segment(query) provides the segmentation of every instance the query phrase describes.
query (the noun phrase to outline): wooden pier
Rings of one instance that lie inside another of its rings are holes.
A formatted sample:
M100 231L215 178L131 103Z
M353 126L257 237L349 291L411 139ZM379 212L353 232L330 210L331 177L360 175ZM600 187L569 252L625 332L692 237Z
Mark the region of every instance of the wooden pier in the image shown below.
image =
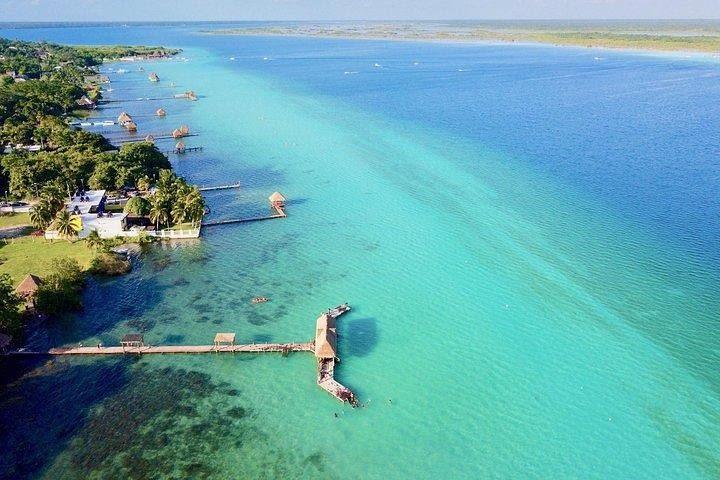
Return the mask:
M172 150L169 150L162 152L166 155L174 154L181 155L187 153L203 151L203 147L201 146L198 146L194 147L185 147L181 150L177 148Z
M110 143L114 145L119 144L139 142L144 142L147 136L140 138L131 138L113 139L109 139ZM151 134L153 133L147 135L153 136L153 140L173 139L178 140L171 133ZM200 134L194 133L189 133L184 135L181 138L198 136Z
M217 333L213 345L146 345L142 334L127 334L121 341L119 346L82 346L84 345L54 348L45 351L29 351L22 349L6 352L4 356L82 356L176 354L241 353L259 353L274 352L286 355L292 352L313 352L318 360L317 375L317 385L342 402L347 402L356 407L357 401L352 391L335 380L335 363L337 359L336 346L337 336L335 328L335 320L352 308L346 303L322 313L316 321L316 334L314 342L300 343L270 343L234 344L235 333Z
M241 188L241 186L240 182L236 182L238 183L232 184L213 186L208 186L200 187L199 190L202 191L216 191L220 190L237 189Z
M275 211L275 214L261 216L232 219L213 221L201 223L203 227L223 225L252 222L281 218L285 218L287 215L285 211L285 204L286 198L278 192L274 192L269 198L271 209Z
M52 356L71 355L107 355L136 354L140 355L155 354L185 354L218 353L251 353L274 352L284 353L305 351L312 352L314 348L313 343L263 343L259 344L248 344L219 346L213 345L161 345L155 346L151 345L129 346L86 346L53 348L47 351L40 352L36 351L18 351L10 352L9 355L48 355Z

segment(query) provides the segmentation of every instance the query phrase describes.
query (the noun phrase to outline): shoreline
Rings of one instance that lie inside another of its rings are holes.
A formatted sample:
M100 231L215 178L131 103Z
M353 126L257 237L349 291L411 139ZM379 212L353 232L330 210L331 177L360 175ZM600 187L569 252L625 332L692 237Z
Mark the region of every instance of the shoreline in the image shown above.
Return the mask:
M581 43L549 41L526 38L507 39L499 38L460 38L447 38L427 36L414 37L385 35L366 35L287 32L226 30L200 30L195 33L202 35L219 36L277 37L375 41L411 42L477 45L504 45L573 48L592 50L612 51L641 54L649 54L676 57L684 57L691 56L699 58L720 60L720 44L717 50L704 49L638 48L633 46L591 45L585 45ZM711 38L716 38L720 43L720 36Z

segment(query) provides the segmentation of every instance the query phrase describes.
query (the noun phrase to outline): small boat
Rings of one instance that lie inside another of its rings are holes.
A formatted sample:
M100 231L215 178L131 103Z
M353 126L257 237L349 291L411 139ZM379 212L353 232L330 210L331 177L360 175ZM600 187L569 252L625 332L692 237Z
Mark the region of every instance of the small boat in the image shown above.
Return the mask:
M270 299L266 297L254 297L251 301L252 304L260 304L268 302Z

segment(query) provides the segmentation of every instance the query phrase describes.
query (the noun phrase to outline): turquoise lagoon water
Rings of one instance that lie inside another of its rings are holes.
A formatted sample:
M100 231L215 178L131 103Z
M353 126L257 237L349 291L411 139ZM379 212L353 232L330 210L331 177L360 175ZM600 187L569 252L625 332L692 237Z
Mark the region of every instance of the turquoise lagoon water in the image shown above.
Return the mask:
M90 282L82 313L48 324L29 339L35 347L88 341L114 344L124 332L141 330L152 343L207 343L217 331L235 331L240 342L309 340L319 311L347 300L355 309L340 321L340 380L355 389L366 408L344 407L315 386L312 356L170 356L122 360L63 359L45 363L5 363L0 398L2 425L0 475L9 478L713 478L720 476L720 348L719 319L720 215L720 66L717 61L545 47L216 36L198 35L196 25L4 29L3 36L73 43L142 43L183 47L183 58L144 65L146 72L113 73L111 99L153 98L193 88L201 101L136 101L104 107L97 118L114 118L122 108L138 117L141 133L168 131L184 123L200 134L185 143L204 146L203 153L171 158L177 171L200 185L242 181L242 190L208 194L213 220L266 211L266 196L278 189L290 199L286 220L206 229L201 242L154 246L136 257L134 271L122 279ZM272 297L271 303L253 307L248 301L257 294ZM150 69L161 75L158 86L145 81ZM160 105L169 111L165 120L149 115Z

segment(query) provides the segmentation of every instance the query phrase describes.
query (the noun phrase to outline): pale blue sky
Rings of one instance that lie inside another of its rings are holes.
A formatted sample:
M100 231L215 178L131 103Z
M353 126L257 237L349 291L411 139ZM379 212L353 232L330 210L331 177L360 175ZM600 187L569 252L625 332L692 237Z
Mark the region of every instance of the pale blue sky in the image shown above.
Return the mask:
M0 21L113 21L200 20L287 20L428 19L605 19L720 18L720 0L200 0L0 0Z

